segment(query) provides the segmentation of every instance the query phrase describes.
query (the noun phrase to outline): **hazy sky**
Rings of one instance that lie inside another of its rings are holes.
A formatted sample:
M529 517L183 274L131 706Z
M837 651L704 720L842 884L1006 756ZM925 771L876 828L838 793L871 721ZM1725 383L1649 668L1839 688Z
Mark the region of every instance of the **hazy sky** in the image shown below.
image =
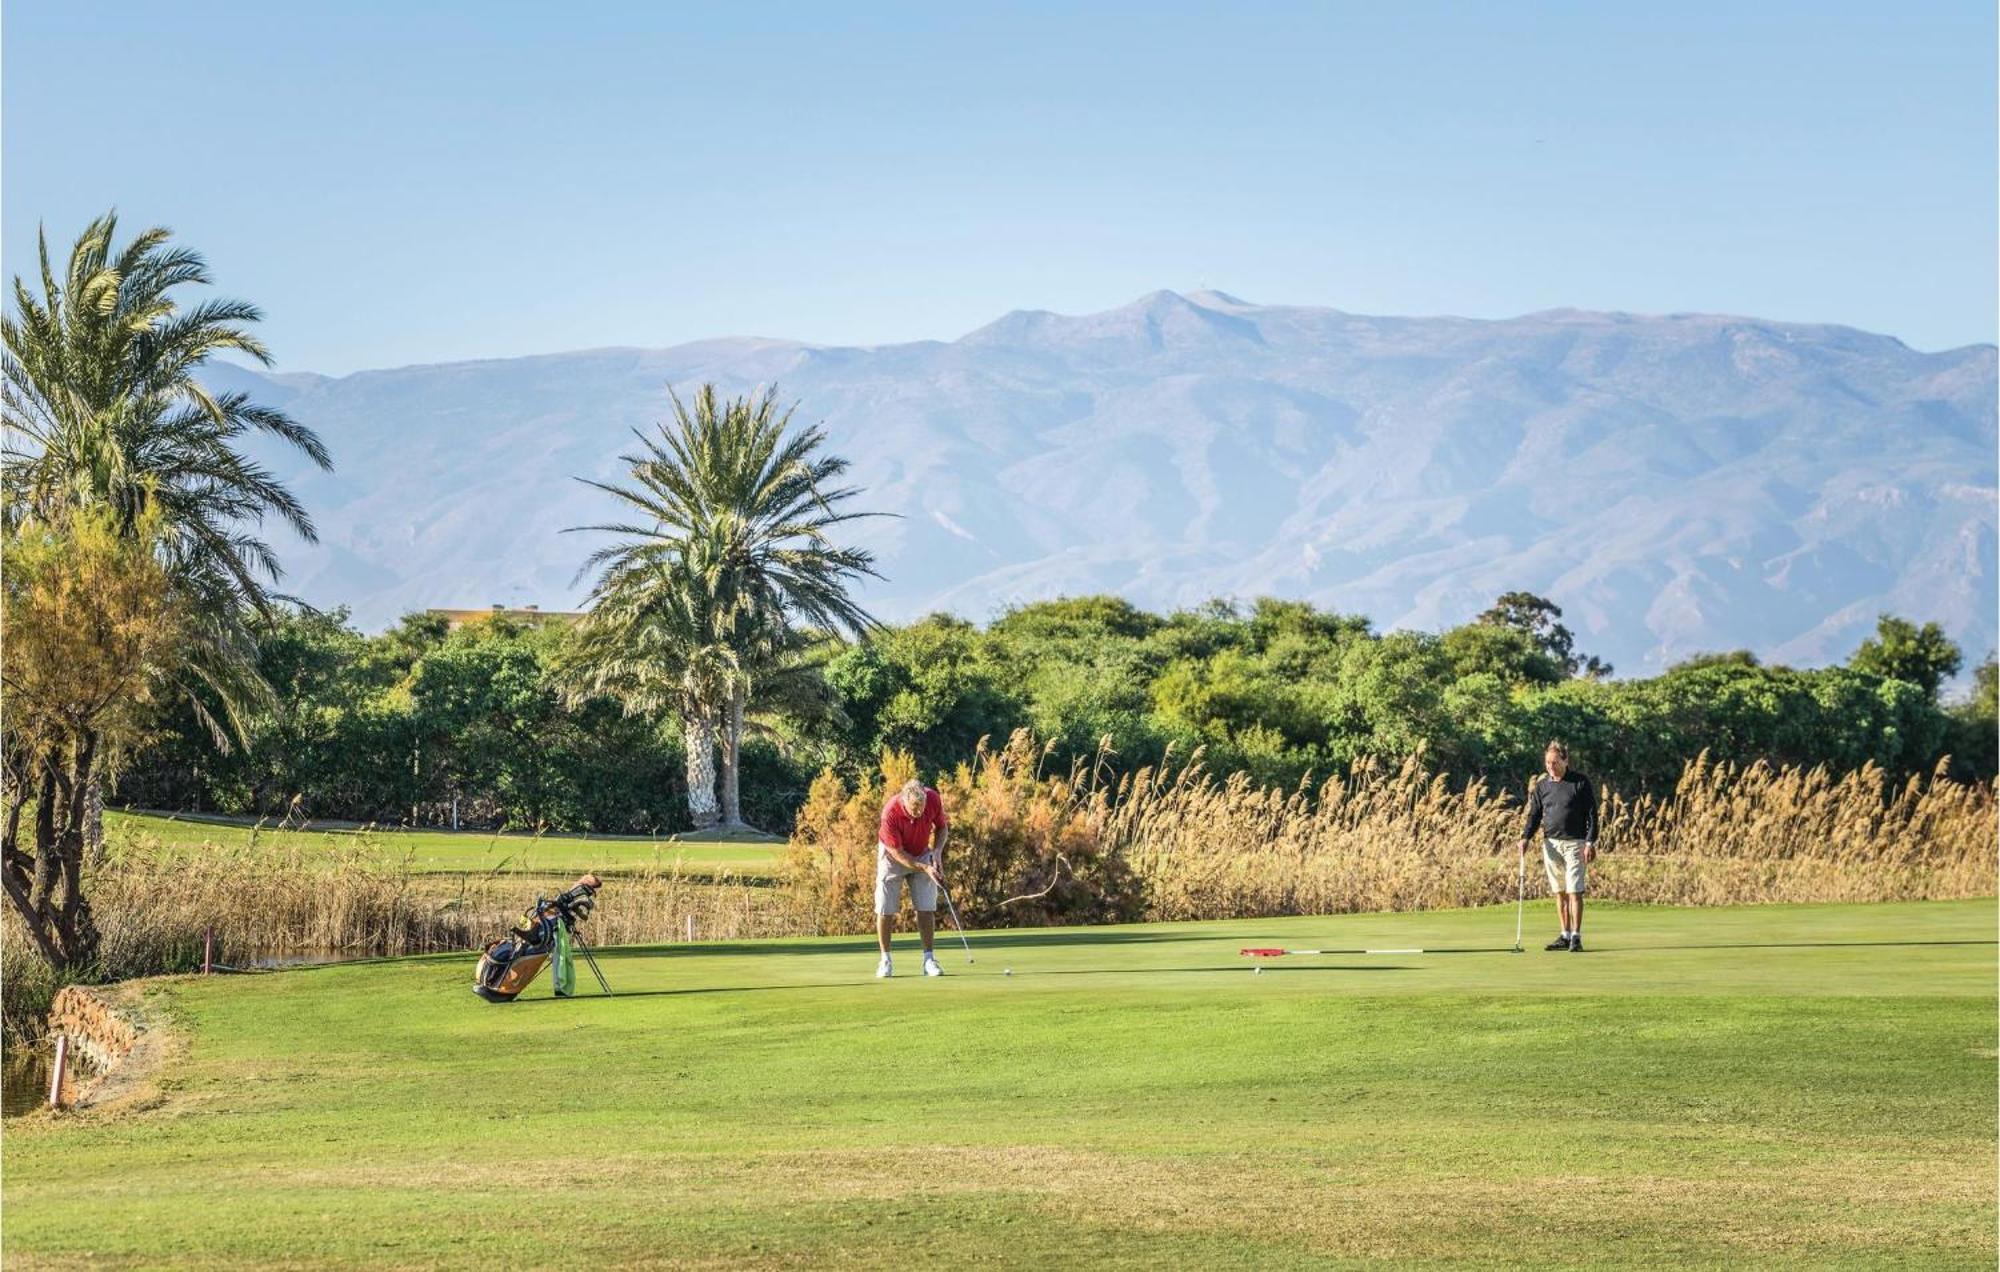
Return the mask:
M1856 324L1931 350L1996 338L1995 28L1993 3L1352 4L879 4L435 3L8 0L4 12L4 266L29 273L37 219L65 242L92 213L115 203L131 225L165 223L209 256L224 292L259 302L281 367L322 371L748 333L852 344L955 337L1011 309L1102 310L1164 286L1373 313L1502 316L1558 306L1655 311L1705 310Z

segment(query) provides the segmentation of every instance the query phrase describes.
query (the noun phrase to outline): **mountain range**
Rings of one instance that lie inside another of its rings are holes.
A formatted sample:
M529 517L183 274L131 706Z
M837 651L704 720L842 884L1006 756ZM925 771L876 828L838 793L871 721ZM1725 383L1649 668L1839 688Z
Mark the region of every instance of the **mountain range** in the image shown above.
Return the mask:
M857 524L852 539L877 553L885 580L862 589L863 603L888 620L946 609L979 621L1034 598L1110 591L1151 609L1278 594L1370 616L1378 626L1435 629L1468 620L1504 591L1526 589L1556 601L1583 649L1642 675L1695 651L1748 648L1769 659L1810 666L1845 658L1884 611L1941 623L1975 660L1996 642L1996 349L1988 344L1930 353L1857 329L1702 314L1639 315L1558 310L1502 320L1362 316L1325 308L1252 304L1216 291L1160 292L1100 314L1017 311L956 340L848 348L760 338L715 339L661 350L618 348L323 376L211 366L209 379L280 407L319 431L336 458L330 475L274 450L261 452L318 520L319 545L279 541L288 591L377 629L409 609L498 604L571 608L588 589L575 572L596 541L563 530L608 518L611 501L574 478L616 479L633 435L669 415L668 391L711 381L730 394L772 384L849 459L866 508L898 515Z

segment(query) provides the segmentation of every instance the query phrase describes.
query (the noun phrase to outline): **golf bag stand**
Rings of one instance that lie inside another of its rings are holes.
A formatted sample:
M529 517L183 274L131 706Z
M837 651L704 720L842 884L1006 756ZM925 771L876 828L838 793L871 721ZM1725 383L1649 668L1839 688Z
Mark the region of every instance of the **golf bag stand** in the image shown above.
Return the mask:
M591 948L584 938L580 929L574 929L571 933L574 939L575 949L583 955L584 960L591 969L604 996L612 996L612 991L597 962Z
M609 986L579 931L579 924L590 915L601 880L593 874L585 874L576 884L554 898L539 897L506 935L488 945L477 964L473 989L476 994L490 1002L510 1002L524 991L557 954L559 946L572 943L582 951L604 993L610 995ZM567 988L558 984L559 994Z

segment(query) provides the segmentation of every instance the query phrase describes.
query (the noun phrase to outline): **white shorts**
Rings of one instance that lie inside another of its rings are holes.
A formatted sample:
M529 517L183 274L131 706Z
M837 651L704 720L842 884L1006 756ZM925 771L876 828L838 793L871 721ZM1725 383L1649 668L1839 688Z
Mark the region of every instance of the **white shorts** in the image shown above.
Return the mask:
M876 912L878 916L891 917L899 912L903 881L907 879L913 908L920 912L935 912L938 889L933 881L924 871L902 868L878 843L878 859L875 895ZM935 860L930 853L914 859L927 864Z
M1576 839L1560 839L1551 837L1544 840L1543 851L1545 870L1551 892L1581 894L1586 891L1586 864L1584 860L1584 841Z

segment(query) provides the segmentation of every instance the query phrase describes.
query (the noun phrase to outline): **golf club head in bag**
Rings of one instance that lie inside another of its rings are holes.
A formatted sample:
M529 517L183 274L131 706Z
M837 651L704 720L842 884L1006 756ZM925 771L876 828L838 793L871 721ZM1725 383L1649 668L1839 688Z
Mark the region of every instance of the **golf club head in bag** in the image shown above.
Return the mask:
M486 946L475 971L474 993L491 1002L511 1002L533 982L555 954L560 937L574 932L574 927L591 913L601 880L593 874L585 874L573 886L553 899L538 897L506 935Z

